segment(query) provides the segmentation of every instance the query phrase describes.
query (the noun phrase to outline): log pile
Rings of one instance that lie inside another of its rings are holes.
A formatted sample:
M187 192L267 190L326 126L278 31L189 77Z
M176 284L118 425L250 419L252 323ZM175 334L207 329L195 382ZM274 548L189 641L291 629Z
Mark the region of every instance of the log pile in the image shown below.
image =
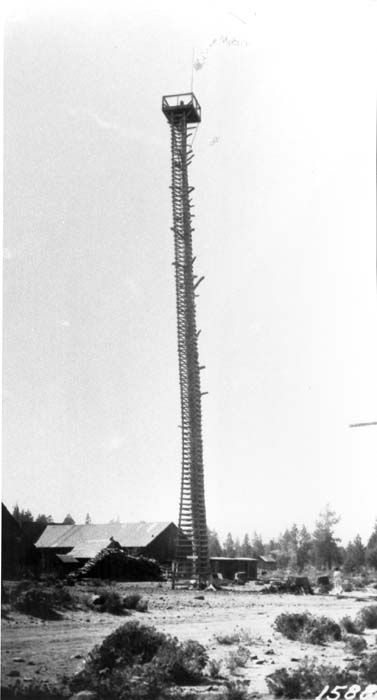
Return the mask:
M155 560L140 556L133 556L126 554L122 549L103 548L96 556L89 560L77 571L69 575L70 580L78 580L84 578L94 578L113 579L127 581L158 581L162 580L162 570L159 564Z

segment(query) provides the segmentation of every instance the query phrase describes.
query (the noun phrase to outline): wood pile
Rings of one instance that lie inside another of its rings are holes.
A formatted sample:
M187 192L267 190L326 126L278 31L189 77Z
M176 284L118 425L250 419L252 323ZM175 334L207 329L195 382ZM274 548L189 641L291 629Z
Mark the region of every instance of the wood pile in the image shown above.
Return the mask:
M94 578L113 579L127 581L158 581L162 580L162 570L159 564L155 560L140 556L137 557L126 554L122 549L114 549L109 547L101 550L96 556L89 560L77 571L69 575L70 580L76 580L84 578Z

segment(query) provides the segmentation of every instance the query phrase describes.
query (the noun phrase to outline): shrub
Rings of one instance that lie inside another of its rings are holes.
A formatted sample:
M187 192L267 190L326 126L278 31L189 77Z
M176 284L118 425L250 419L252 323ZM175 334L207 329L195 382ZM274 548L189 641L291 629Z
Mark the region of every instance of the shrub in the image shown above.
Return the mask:
M106 612L117 615L123 614L124 612L121 598L118 592L110 588L103 592L104 599L103 608Z
M377 629L377 605L370 605L362 608L359 612L356 617L357 622L364 623L365 627L373 629Z
M164 687L174 684L178 685L196 683L202 679L202 672L208 660L205 648L197 642L191 641L180 643L176 639L159 632L155 628L141 624L136 620L130 620L104 639L102 644L95 647L88 656L84 669L72 679L71 688L74 692L84 689L94 690L98 695L100 700L123 700L147 698L151 700L160 696Z
M346 580L348 581L344 581L343 586L343 591L346 592L352 592L354 588L351 582L351 581Z
M341 629L339 625L329 618L324 616L316 617L307 612L302 613L283 613L276 618L275 623L275 627L278 631L289 639L294 640L298 640L314 644L322 644L329 640L341 640Z
M298 698L303 700L319 695L324 686L328 685L332 688L337 685L343 685L350 686L356 683L362 687L369 684L377 683L377 653L373 653L356 663L351 663L344 669L329 665L317 664L315 660L303 659L294 670L283 668L278 670L266 677L267 686L275 697Z
M138 604L140 603L142 597L140 594L136 593L132 593L123 597L123 607L127 609L136 609Z
M332 687L336 685L349 685L354 682L354 678L349 676L346 671L342 671L337 667L329 665L317 665L315 661L305 658L293 669L281 668L266 677L266 681L269 691L276 697L311 699L318 696L327 683Z
M219 634L215 635L215 639L219 644L226 645L240 644L241 643L245 645L249 645L253 643L253 639L247 631L243 629L235 631L231 634Z
M364 684L372 683L377 684L377 652L374 652L360 661L359 668L359 674L360 682Z
M365 629L365 623L361 620L353 620L348 616L344 616L340 621L341 628L345 633L350 634L355 634L357 635L362 634Z
M223 695L224 700L248 700L249 694L247 690L242 683L233 681L227 681L225 684L225 692L224 697Z
M101 645L95 646L93 650L89 653L87 664L93 672L97 672L102 669L107 668L111 670L115 667L131 666L137 663L142 664L150 662L156 654L162 644L165 640L165 635L152 627L141 625L135 620L130 620L118 628L112 633L105 638Z
M354 654L358 655L364 651L367 647L367 643L366 640L358 635L349 634L345 636L346 650Z
M56 611L60 609L72 607L73 600L69 592L63 587L46 588L43 586L38 586L34 584L24 585L26 582L21 582L22 585L16 587L12 593L11 600L14 607L21 612L44 619L60 619L61 615Z
M136 611L141 612L146 612L148 609L148 600L145 598L140 598L142 599L138 601L136 605Z
M196 683L202 679L202 672L208 661L208 655L205 648L199 643L193 640L188 640L180 644L176 638L167 638L158 651L153 663L157 669L163 673L163 677L179 685Z
M234 673L238 668L242 668L246 666L246 664L250 657L250 653L248 649L244 645L239 645L236 650L230 652L227 661L227 666L231 673Z
M215 679L219 678L221 669L221 661L213 659L208 660L208 671L211 678Z

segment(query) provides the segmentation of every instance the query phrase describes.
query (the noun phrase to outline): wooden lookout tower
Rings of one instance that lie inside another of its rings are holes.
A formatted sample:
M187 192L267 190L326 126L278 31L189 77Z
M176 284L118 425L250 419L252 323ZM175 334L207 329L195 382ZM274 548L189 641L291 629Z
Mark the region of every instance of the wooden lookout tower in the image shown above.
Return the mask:
M194 261L192 235L192 193L194 188L189 186L188 169L193 157L191 138L201 118L201 108L193 93L163 96L161 108L171 126L171 149L173 226L175 257L174 261L176 289L179 369L181 408L182 449L181 484L179 514L179 532L183 533L184 537L178 535L175 570L173 574L173 585L181 567L191 561L194 567L194 573L200 585L208 581L210 572L205 502L202 436L201 386L198 347L198 333L196 325L196 289L204 277L197 278L193 269Z

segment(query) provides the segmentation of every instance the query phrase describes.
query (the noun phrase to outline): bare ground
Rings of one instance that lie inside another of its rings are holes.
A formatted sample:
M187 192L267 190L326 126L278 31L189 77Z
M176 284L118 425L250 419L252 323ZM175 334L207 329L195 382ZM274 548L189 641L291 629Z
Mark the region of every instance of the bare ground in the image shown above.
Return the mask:
M329 595L317 595L261 594L252 582L241 589L199 592L191 590L171 590L167 584L119 584L115 587L121 595L136 590L144 594L149 600L148 613L133 612L133 616L183 640L192 638L205 645L211 658L222 661L221 674L229 676L226 660L233 647L221 644L216 639L216 635L230 634L241 627L254 639L250 647L252 658L244 669L239 670L238 677L251 681L248 689L259 692L267 699L266 675L281 667L292 667L304 656L316 657L320 660L340 666L349 658L345 652L343 642L334 642L324 647L290 641L273 630L273 622L280 612L296 612L308 610L314 614L326 615L337 621L346 614L354 617L362 606L377 599L375 591L350 593L340 597ZM38 678L55 681L63 675L71 676L82 667L83 659L93 646L124 622L128 618L83 609L64 612L63 619L56 621L44 621L12 611L2 625L2 686L10 686L16 679L8 673L18 671L22 680ZM369 647L376 647L376 630L367 630L365 636ZM79 584L81 596L85 590L85 584Z

